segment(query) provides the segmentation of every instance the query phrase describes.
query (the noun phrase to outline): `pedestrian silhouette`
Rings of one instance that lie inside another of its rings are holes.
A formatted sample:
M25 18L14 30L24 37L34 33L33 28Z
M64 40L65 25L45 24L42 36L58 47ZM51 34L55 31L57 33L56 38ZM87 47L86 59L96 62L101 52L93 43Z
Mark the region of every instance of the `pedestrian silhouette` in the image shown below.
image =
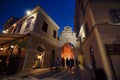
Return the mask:
M56 72L59 72L60 70L60 60L57 56L55 63L56 68Z

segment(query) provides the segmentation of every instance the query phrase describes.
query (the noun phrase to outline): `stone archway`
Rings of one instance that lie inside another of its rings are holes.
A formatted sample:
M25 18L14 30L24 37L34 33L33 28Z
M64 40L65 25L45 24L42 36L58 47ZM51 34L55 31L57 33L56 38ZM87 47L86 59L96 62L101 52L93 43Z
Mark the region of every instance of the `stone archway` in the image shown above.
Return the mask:
M75 56L74 47L72 43L66 43L62 46L62 50L61 57L65 59L68 58L68 59L73 58L74 60Z
M39 44L36 48L34 59L33 69L34 67L34 69L37 68L42 68L43 67L44 57L45 53L45 49L44 46Z

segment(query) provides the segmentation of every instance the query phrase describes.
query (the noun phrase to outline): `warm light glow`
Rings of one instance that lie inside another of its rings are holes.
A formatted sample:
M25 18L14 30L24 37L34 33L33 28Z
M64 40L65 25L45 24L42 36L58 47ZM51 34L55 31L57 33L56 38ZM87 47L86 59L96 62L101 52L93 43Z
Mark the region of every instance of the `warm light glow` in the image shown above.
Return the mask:
M14 48L14 46L12 45L9 47Z
M82 38L85 38L85 33L83 31L82 36Z
M13 24L13 27L16 27L16 24Z
M6 31L4 30L1 32L6 33Z
M8 32L8 29L5 31Z
M28 14L26 15L30 15L31 13L31 11L29 9L26 13Z
M72 46L69 44L64 44L62 51L62 55L61 56L62 58L66 58L71 59L69 58L74 58L74 53L73 46Z
M40 54L39 56L37 56L38 59L42 59L41 58Z
M83 25L82 25L80 30L79 35L81 35L84 30Z
M81 37L82 41L83 42L86 36L85 37L85 33L84 26L82 24L79 35Z
M8 32L8 28L7 30L3 30L2 33L7 33Z
M3 48L0 48L0 50L3 50Z

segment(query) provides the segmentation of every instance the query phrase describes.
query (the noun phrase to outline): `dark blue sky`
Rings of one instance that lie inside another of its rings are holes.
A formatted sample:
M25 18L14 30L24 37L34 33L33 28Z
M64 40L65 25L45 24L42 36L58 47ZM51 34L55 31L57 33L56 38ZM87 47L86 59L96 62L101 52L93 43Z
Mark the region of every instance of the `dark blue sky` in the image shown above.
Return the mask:
M67 25L71 26L73 29L74 25L74 20L75 4L75 0L0 0L0 28L1 30L4 23L9 17L14 16L20 18L25 15L26 10L28 10L29 8L29 10L33 9L36 5L40 5L47 13L60 27L59 33L60 32L64 29L62 28L65 27Z

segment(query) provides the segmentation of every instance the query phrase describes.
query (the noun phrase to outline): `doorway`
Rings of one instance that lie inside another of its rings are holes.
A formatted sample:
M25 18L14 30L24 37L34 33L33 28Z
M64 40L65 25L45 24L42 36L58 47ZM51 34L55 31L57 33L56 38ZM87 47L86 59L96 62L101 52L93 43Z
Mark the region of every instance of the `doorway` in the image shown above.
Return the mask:
M39 45L36 49L34 60L33 69L42 68L43 67L43 63L45 51L44 47L41 45Z

